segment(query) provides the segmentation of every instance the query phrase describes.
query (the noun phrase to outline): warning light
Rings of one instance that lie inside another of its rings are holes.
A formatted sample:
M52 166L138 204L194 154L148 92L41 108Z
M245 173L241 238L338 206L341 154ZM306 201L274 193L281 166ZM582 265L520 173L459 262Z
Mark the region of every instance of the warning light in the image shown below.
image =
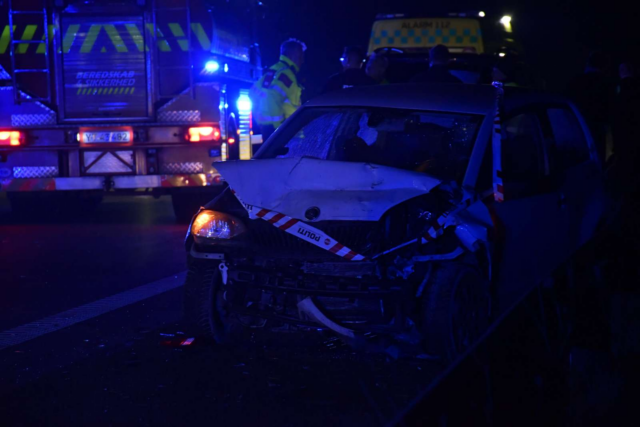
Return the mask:
M498 57L505 57L506 55L506 53L502 52L501 51L498 55L500 56Z
M485 17L486 15L484 11L480 11L478 14L479 17Z
M192 127L188 129L188 138L190 142L211 141L220 139L220 132L218 128L209 126L207 127Z
M210 60L205 63L205 70L210 73L214 73L219 70L220 66L220 64L216 61Z
M250 98L246 95L240 95L240 96L237 101L237 108L240 114L241 113L250 113L252 108L252 103Z
M506 15L502 17L499 22L502 24L506 32L510 33L512 32L512 28L511 23L512 17L508 15Z
M231 144L235 143L235 138L228 138L228 143Z
M21 132L17 131L0 131L0 145L19 146L21 142L22 136Z

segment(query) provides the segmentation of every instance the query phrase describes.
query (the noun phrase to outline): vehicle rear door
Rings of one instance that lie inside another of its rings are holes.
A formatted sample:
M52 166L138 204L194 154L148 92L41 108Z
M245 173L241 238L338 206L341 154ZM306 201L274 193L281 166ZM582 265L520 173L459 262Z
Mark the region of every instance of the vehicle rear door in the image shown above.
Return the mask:
M502 146L502 166L505 200L500 203L493 201L489 206L494 219L496 236L494 267L498 286L498 304L500 310L507 308L528 290L547 276L562 263L568 252L567 212L562 203L561 182L551 172L545 146L545 136L543 131L544 107L530 107L507 115L502 124L503 133Z
M557 169L558 173L563 174L563 183L561 189L562 202L566 207L568 214L570 251L574 252L592 237L604 210L604 189L601 166L595 156L595 149L591 150L593 144L575 112L570 105L564 104L550 105L545 110L544 119L550 151L549 156L553 159L551 167Z

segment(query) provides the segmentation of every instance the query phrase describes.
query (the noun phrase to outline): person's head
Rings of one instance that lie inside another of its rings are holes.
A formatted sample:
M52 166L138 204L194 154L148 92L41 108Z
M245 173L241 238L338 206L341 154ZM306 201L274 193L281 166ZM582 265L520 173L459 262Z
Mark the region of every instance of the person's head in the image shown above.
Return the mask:
M380 54L373 54L369 59L367 63L366 70L367 75L377 82L381 82L385 78L385 74L388 67L388 61L386 57Z
M587 63L587 68L591 70L603 72L607 70L608 66L608 59L605 53L601 51L593 51L589 56Z
M365 56L363 52L359 47L355 46L349 46L345 48L342 56L340 59L345 70L350 69L356 69L361 68L364 60Z
M306 45L302 42L296 39L291 39L284 41L281 45L280 50L280 54L286 56L292 61L299 67L301 67L304 61L304 53L306 50Z
M429 51L429 58L431 66L436 65L448 65L450 57L449 50L446 46L442 45L437 45Z
M632 64L628 62L624 62L620 64L619 69L619 75L620 79L622 79L634 77L635 73L635 72L634 68Z

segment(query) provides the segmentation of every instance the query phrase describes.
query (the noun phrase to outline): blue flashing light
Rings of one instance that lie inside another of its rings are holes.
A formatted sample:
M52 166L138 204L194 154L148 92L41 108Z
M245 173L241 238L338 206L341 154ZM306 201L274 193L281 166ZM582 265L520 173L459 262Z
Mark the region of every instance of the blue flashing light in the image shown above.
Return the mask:
M212 73L218 71L220 67L219 63L215 61L211 60L209 61L207 61L205 65L205 70Z
M229 68L227 63L225 63L224 66L224 71L225 73L229 71Z
M242 113L250 113L252 108L252 103L250 98L246 95L240 95L240 96L237 101L237 107L239 112Z

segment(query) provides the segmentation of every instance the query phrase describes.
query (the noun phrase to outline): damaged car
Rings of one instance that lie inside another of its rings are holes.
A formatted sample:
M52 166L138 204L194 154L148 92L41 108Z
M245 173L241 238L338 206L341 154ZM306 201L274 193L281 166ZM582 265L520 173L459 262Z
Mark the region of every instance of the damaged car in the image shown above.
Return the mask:
M227 186L223 193L200 210L191 223L185 244L189 268L185 286L185 310L204 333L223 343L243 328L261 329L288 325L305 330L326 330L354 343L372 334L407 343L444 360L452 360L472 345L498 314L566 262L597 230L603 211L602 172L586 124L574 106L564 98L546 95L508 92L502 97L502 88L476 85L392 85L349 89L312 100L281 126L256 154L255 160L215 163Z

